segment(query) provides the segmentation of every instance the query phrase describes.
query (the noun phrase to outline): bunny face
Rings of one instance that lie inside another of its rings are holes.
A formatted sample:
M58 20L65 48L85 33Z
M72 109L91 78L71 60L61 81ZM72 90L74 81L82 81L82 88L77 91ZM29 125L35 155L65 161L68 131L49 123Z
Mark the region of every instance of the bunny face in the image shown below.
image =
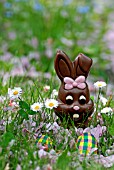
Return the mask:
M87 77L92 61L91 59L87 57L82 54L79 55L74 62L71 62L67 55L61 51L58 51L56 56L55 63L55 69L57 74L61 81L61 85L59 90L58 97L59 106L56 109L55 107L55 112L60 118L62 121L65 117L70 124L72 120L73 121L74 121L75 126L81 126L79 127L86 126L88 119L88 118L92 113L94 108L93 106L93 102L90 98L90 96L88 86L86 82L85 81ZM86 68L85 66L86 64ZM70 116L70 120L69 118Z

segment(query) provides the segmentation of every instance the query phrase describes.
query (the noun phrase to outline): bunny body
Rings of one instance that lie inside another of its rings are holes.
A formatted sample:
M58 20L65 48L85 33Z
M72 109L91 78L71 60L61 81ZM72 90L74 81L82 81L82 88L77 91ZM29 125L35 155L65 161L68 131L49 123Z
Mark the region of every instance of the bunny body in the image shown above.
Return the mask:
M58 51L56 56L55 63L55 69L58 76L61 81L61 84L58 95L58 100L59 104L57 108L55 108L55 112L60 118L63 122L64 117L68 122L68 124L71 124L71 121L73 121L75 126L78 127L82 127L87 126L88 121L88 117L92 114L94 107L93 101L90 98L90 96L88 86L86 82L86 79L88 75L90 68L92 64L92 59L89 58L82 54L79 54L76 58L74 62L71 62L69 58L64 52L60 51Z

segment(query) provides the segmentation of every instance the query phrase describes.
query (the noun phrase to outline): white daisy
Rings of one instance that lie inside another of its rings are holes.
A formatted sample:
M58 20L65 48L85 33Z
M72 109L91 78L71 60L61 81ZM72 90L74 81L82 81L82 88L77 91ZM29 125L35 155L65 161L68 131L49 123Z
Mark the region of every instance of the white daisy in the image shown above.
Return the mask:
M94 86L97 88L101 88L106 86L106 83L102 81L96 81L98 82L94 83Z
M45 91L46 92L50 90L50 86L46 85L43 87L44 92Z
M8 88L8 94L10 98L11 100L12 98L12 100L17 98L21 96L22 92L22 89L19 87L14 87L14 89L12 89Z
M43 106L43 104L38 102L36 104L35 102L32 106L31 104L31 110L36 111L34 112L41 111L41 109Z
M58 101L54 99L47 99L45 102L45 107L51 109L56 108L58 105Z
M101 111L101 113L106 113L104 114L110 113L112 115L113 110L111 109L113 108L107 107L103 108Z
M104 106L105 106L108 100L104 97L102 96L100 96L100 100Z

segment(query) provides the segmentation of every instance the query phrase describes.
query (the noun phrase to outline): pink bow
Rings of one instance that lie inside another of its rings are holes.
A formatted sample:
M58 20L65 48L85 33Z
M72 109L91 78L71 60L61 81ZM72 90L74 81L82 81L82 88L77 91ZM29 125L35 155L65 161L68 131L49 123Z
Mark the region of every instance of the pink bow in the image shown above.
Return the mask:
M74 87L78 87L80 89L84 89L86 86L85 81L85 77L84 76L80 76L74 80L73 79L69 77L65 77L64 79L65 87L66 90L72 89Z

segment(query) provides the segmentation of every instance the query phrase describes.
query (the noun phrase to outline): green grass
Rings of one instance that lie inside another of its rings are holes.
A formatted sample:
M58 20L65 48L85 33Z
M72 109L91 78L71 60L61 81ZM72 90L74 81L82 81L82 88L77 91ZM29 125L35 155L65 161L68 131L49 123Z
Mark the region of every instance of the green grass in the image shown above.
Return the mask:
M81 167L84 169L106 169L101 165L99 164L95 167L94 158L89 160L85 158L81 163L79 156L78 150L76 148L76 142L74 147L70 148L70 143L71 139L77 140L77 135L74 126L69 127L69 132L66 131L66 124L65 119L62 125L58 131L57 137L53 130L53 129L47 132L46 129L46 123L51 123L51 124L55 122L52 117L53 113L53 110L49 110L44 107L42 111L37 113L30 111L30 106L35 102L42 101L46 100L43 98L50 98L51 93L53 89L54 84L55 80L48 80L48 84L51 88L48 92L43 91L43 88L47 82L47 80L37 81L33 81L33 84L29 85L27 84L28 80L24 82L25 78L19 79L19 80L15 78L11 78L9 85L11 86L1 87L1 91L4 96L7 96L7 92L4 94L8 87L12 88L17 85L23 89L23 92L21 98L21 102L18 98L19 104L19 108L7 111L2 111L8 106L9 100L9 96L4 103L0 103L1 111L0 120L4 120L5 124L1 126L5 129L0 131L1 135L0 140L0 146L1 150L0 155L1 169L5 169L4 168L8 162L11 169L16 169L17 165L20 165L24 169L34 169L38 166L43 168L44 164L46 167L49 163L54 169L59 169L61 170L66 169L70 170L71 169L75 169ZM47 156L43 158L39 158L38 154L39 150L35 143L36 141L35 136L37 128L39 127L41 122L44 124L40 131L45 135L49 135L53 142L52 146L47 153L50 153L50 150L53 149L55 150L55 159L53 154L51 158ZM106 155L106 150L110 148L114 141L112 137L113 135L113 126L114 116L110 119L107 115L103 115L106 117L103 117L105 121L104 125L107 125L107 130L101 138L100 136L100 143L98 144L99 152L98 154ZM32 121L36 123L34 128L30 122L32 113ZM40 115L44 113L47 115L46 119ZM24 127L29 132L23 132ZM11 122L8 121L9 117L11 117ZM68 141L66 143L66 137L68 137ZM99 109L99 112L102 108L102 105ZM67 136L70 131L70 137ZM107 142L103 139L107 138ZM56 163L50 163L54 161ZM90 123L93 125L93 122Z

